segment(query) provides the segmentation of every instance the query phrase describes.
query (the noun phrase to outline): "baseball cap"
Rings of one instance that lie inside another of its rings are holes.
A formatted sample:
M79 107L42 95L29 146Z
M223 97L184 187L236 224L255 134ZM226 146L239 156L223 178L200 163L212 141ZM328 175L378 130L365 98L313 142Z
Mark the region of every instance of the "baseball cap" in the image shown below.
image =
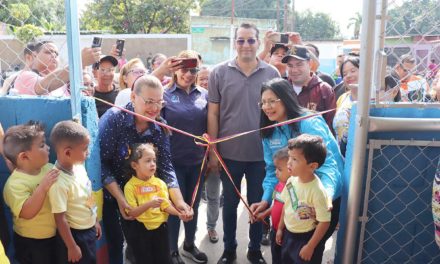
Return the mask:
M277 49L282 48L287 52L289 51L289 48L285 45L281 43L276 43L271 49L270 51L270 55L274 55L273 54Z
M110 55L105 55L101 56L101 57L99 61L99 63L101 63L105 61L106 61L110 62L113 66L117 66L118 64L118 60L114 57Z
M287 63L290 57L291 58L296 58L296 59L305 61L306 60L310 60L311 58L310 54L308 50L305 46L299 45L294 45L290 50L290 52L282 59L282 63Z

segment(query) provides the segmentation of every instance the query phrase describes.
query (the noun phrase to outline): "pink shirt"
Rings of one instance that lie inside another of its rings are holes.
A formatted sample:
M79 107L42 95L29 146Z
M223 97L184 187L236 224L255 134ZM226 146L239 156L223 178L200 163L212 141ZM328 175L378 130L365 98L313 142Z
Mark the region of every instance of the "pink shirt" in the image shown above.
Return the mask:
M22 71L17 77L14 84L14 88L16 89L18 94L23 95L37 95L35 92L35 86L38 81L41 77L36 73L32 71Z
M21 95L37 95L35 91L35 87L38 81L42 79L44 77L42 77L35 72L33 71L25 70L27 71L22 71L17 77L14 84L14 89L16 89L18 94ZM67 90L67 89L66 85L64 85L59 88L49 93L49 92L45 93L45 95L62 96L70 96L70 94Z

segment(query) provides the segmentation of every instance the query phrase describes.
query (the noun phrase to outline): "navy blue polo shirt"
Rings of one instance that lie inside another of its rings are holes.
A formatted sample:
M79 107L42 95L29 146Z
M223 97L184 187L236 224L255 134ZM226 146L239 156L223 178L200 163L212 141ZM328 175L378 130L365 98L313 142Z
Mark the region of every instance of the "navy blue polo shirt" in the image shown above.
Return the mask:
M150 122L147 131L139 133L136 128L134 116L117 108L113 107L106 112L99 120L99 131L101 166L101 173L102 181L104 186L116 181L122 188L131 177L124 172L127 165L126 158L130 147L136 143L152 143L157 149L157 165L156 176L161 179L167 184L168 188L177 188L179 187L173 165L171 159L169 137L160 126ZM131 111L135 111L131 102L124 107Z
M162 111L162 117L166 120L169 125L174 127L196 135L201 135L207 131L207 90L198 86L193 86L189 93L188 93L175 84L165 91L164 98L166 105ZM170 139L172 162L177 165L196 165L201 163L203 159L205 148L195 144L193 138L179 133L173 132Z

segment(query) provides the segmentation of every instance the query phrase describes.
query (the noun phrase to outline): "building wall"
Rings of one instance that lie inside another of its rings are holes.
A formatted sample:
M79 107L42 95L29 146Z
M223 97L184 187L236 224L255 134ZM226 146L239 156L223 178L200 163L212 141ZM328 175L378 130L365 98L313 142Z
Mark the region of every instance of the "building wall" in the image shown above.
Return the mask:
M233 36L234 30L231 31L231 18L227 17L195 16L191 16L191 23L192 48L197 51L202 55L205 64L210 65L214 65L230 58L230 41ZM249 22L256 25L260 32L259 38L262 40L266 31L270 29L276 29L276 20L272 19L258 19L238 18L234 18L234 28L238 27L242 22ZM263 47L261 44L260 49Z

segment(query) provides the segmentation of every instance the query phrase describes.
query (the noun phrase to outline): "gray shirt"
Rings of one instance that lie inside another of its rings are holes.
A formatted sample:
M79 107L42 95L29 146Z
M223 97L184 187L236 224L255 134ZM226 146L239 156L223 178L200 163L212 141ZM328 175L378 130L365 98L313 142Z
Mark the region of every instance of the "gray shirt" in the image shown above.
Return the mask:
M212 71L209 77L209 81L208 98L209 102L219 104L219 125L218 138L223 137L259 128L260 118L260 109L257 104L261 99L261 88L263 83L272 79L280 76L277 70L272 66L260 60L257 67L250 76L246 76L241 70L234 60L224 62L216 66ZM260 133L256 132L221 143L217 146L222 158L238 161L263 161L263 151Z

